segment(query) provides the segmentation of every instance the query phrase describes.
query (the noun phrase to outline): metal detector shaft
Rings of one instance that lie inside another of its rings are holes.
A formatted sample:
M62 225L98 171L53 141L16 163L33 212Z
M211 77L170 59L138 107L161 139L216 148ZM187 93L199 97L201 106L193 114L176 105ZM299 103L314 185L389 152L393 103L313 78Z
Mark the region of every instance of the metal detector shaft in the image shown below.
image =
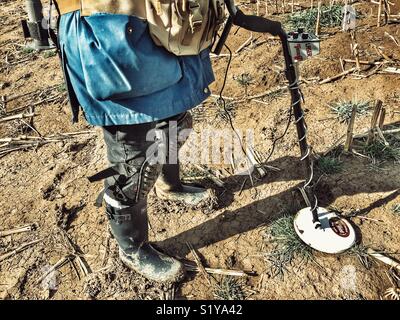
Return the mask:
M289 87L292 105L301 153L301 160L304 161L307 178L304 187L303 187L309 199L311 206L313 217L313 222L315 223L319 222L318 215L318 204L317 199L311 186L314 174L313 169L313 163L311 159L311 148L307 141L307 128L304 117L304 113L301 106L302 98L298 84L298 81L295 66L289 50L287 38L287 34L283 30L279 35L281 40L283 51L286 68L285 73L287 79L289 83Z
M304 115L301 105L302 98L299 87L294 62L290 54L287 35L280 22L272 21L262 17L246 15L234 5L234 0L225 0L226 5L230 15L233 19L233 24L237 25L251 31L271 34L279 37L281 41L282 45L286 68L285 73L286 77L289 82L289 87L292 105L301 153L301 159L304 163L306 168L306 181L304 187L303 187L310 201L313 217L313 221L315 224L319 223L318 214L318 203L311 186L313 178L313 163L311 159L311 149L307 142L307 127L305 122Z

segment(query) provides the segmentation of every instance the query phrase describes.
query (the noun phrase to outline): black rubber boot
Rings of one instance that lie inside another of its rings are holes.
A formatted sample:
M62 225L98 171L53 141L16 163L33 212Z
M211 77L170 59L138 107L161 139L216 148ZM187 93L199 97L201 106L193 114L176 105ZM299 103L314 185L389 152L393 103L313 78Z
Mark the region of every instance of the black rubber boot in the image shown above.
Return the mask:
M168 159L167 163L163 164L161 172L155 184L155 192L158 198L162 200L172 201L186 206L209 210L212 211L216 204L216 198L212 190L207 189L202 186L183 184L180 179L180 168L178 158L179 151L185 142L184 140L174 140L170 135L170 129L173 133L174 129L179 134L185 129L192 129L192 118L190 113L186 112L165 120L157 125L158 129L163 130L168 141ZM169 158L171 154L176 154L176 160Z
M125 265L150 280L161 282L176 282L182 279L184 274L184 268L181 262L176 259L166 255L153 248L148 241L148 233L147 200L142 200L133 206L117 209L109 205L105 206L110 222L111 230L119 245L119 254L120 258Z
M215 197L211 190L209 190L201 186L183 184L180 179L180 173L179 164L163 164L162 171L155 184L155 193L159 199L182 203L192 207L196 207L205 205L208 206L210 202L215 202Z

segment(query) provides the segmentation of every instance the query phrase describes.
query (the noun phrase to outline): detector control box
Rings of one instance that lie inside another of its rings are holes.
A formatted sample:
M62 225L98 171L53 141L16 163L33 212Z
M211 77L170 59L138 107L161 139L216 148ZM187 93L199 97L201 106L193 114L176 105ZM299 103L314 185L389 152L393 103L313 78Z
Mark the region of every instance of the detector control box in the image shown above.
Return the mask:
M320 40L314 34L308 33L303 31L303 29L298 29L298 31L288 33L288 42L291 55L294 61L303 61L320 53Z

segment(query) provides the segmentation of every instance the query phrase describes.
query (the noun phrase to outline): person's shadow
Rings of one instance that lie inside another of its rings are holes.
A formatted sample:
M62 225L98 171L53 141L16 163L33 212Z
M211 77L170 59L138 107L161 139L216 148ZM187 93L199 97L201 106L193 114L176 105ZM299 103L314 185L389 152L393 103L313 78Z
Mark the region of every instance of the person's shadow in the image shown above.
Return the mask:
M229 205L233 197L233 193L245 189L255 188L259 185L282 181L293 182L286 190L276 193L232 211L228 210L207 221L167 239L155 243L166 251L182 257L190 252L185 243L190 242L194 248L201 248L226 239L244 232L249 231L276 220L281 216L285 209L295 213L305 205L297 189L302 186L303 182L295 183L304 179L304 170L303 165L298 158L287 156L270 162L267 164L284 170L277 172L269 172L263 179L256 181L253 186L248 180L243 188L243 182L246 176L231 176L224 181L226 188L221 200ZM369 205L356 213L365 214L377 207L381 206L397 197L400 193L400 170L394 170L389 173L384 171L380 174L369 174L368 168L355 157L350 156L343 159L345 166L345 172L327 177L327 182L318 183L315 192L318 198L320 206L328 207L338 198L342 196L350 196L363 193L387 192L394 191L387 196Z

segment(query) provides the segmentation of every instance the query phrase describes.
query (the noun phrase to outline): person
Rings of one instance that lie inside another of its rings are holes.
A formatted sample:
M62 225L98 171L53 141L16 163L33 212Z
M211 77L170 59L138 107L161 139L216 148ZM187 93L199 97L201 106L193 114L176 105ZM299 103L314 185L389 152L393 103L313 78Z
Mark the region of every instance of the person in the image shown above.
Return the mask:
M183 184L180 179L179 161L171 161L170 150L181 148L183 141L179 141L169 135L171 125L176 127L178 133L193 126L189 110L198 105L210 95L209 85L215 80L209 55L209 47L191 55L176 55L155 42L150 34L148 21L144 17L128 14L122 14L111 8L83 16L82 11L83 4L78 1L57 0L61 15L59 23L58 40L64 73L73 110L74 120L77 120L79 109L83 111L86 121L92 125L102 127L110 167L94 175L90 180L97 181L104 179L104 191L98 201L104 199L106 212L112 233L119 245L119 257L125 265L149 279L160 282L173 282L182 279L184 268L180 261L159 251L148 240L147 195L153 187L157 196L163 200L170 200L192 206L199 206L209 201L213 196L211 191L202 187ZM160 154L164 154L165 163L159 162ZM86 5L92 1L86 0ZM116 1L102 1L112 3Z

